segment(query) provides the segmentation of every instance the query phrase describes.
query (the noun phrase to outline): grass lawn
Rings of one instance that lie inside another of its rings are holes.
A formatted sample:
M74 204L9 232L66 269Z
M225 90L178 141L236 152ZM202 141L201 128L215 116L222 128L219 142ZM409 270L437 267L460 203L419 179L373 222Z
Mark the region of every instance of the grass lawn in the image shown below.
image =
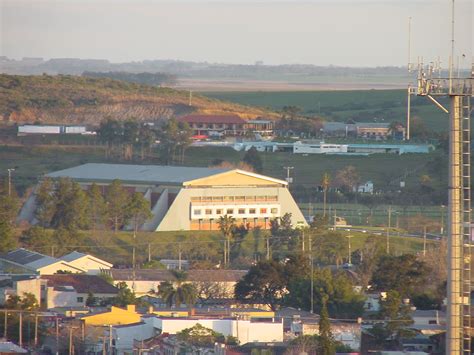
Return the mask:
M181 231L179 232L138 232L135 242L137 263L143 263L148 259L148 250L153 260L166 259L177 259L181 249L183 259L206 259L219 260L223 253L223 236L218 232L202 232ZM132 253L134 242L132 232L94 231L82 231L86 238L81 245L69 245L60 251L56 250L56 256L78 249L92 254L118 265L130 266L132 259ZM405 253L415 253L421 251L423 247L423 240L416 238L398 237L392 234L390 238L392 254L397 255ZM265 237L268 233L264 231L256 238L252 232L247 235L242 245L242 254L253 259L256 253L265 256ZM351 239L352 251L356 250L362 247L369 235L364 233L339 231L340 235L354 235ZM51 247L37 248L37 251L50 255ZM428 240L428 246L436 245L434 241ZM385 235L374 237L379 238L385 243Z
M208 92L203 94L210 97L246 105L255 106L279 111L285 106L296 106L302 109L303 114L322 116L328 120L343 121L352 118L362 121L371 121L374 117L388 121L405 121L406 117L407 98L405 90L356 90L352 91L283 91L231 92ZM420 117L432 131L446 131L448 127L447 115L438 109L425 98L417 97L412 97L412 115Z

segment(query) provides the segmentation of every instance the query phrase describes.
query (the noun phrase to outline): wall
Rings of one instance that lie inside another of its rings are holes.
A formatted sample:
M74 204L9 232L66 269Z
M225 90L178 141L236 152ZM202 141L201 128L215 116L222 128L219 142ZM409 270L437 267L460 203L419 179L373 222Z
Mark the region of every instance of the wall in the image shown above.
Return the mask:
M32 293L35 297L39 304L40 304L41 300L41 288L42 280L38 278L34 278L36 279L24 280L14 282L13 286L16 290L16 294L22 298L24 293Z
M38 270L39 274L42 275L51 275L55 274L60 270L73 272L71 273L82 273L83 271L77 268L72 266L65 262L59 262L44 267Z
M124 309L117 307L112 306L110 311L89 316L83 317L86 325L99 325L110 324L115 325L136 323L140 321L141 316L135 310L135 306L128 306L128 309Z
M101 269L105 270L110 268L112 267L108 265L97 261L87 256L85 256L78 259L69 262L69 264L87 271L87 274L96 275L100 273Z
M175 334L184 329L192 327L198 323L207 328L209 328L226 336L230 335L238 338L241 344L257 341L264 342L279 341L283 341L283 322L277 322L273 323L269 322L252 322L248 320L224 319L202 319L162 318L156 318L154 321L154 326L164 332Z
M46 305L47 309L58 307L78 307L83 305L83 303L77 302L78 293L74 290L68 291L57 291L52 287L46 287Z
M127 353L132 353L133 349L134 339L139 341L143 340L148 339L155 335L155 332L152 324L142 323L138 323L140 324L125 326L121 326L113 329L113 338L115 341L115 349L117 355L121 355Z

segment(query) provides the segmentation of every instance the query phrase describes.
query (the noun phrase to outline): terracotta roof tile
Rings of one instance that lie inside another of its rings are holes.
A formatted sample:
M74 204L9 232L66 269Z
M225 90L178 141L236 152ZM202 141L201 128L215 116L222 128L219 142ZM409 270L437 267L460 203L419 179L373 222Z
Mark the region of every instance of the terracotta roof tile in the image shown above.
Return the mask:
M195 115L189 115L178 118L178 121L181 121L189 123L210 123L231 124L243 124L247 122L237 115Z

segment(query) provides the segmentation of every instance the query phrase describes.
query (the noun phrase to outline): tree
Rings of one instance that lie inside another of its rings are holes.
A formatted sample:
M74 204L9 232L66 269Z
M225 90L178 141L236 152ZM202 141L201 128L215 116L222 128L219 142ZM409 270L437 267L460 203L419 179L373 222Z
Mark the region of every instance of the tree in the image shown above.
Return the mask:
M118 289L118 293L113 302L115 306L125 307L128 305L136 304L137 300L133 291L129 289L126 283L126 282L121 281L123 282L119 282L116 286Z
M88 209L87 207L88 218L92 226L94 231L98 225L102 225L105 221L107 214L107 205L103 195L100 187L94 182L90 187L87 193L88 201Z
M270 260L266 261L261 261L250 268L248 272L235 286L235 296L237 300L246 301L248 300L258 302L262 302L268 305L272 310L276 310L282 302L283 297L287 291L286 289L287 281L284 275L284 265L274 260Z
M327 196L327 192L330 185L330 176L326 171L323 175L321 182L321 186L323 191L323 217L326 217L326 210Z
M327 306L327 301L328 297L326 295L323 297L322 308L320 314L319 328L320 344L320 353L323 355L331 355L335 354L334 341L331 331L330 324L329 316Z
M26 292L27 293L23 293L23 297L17 295L13 295L9 297L5 302L5 308L8 309L21 310L30 311L39 309L38 301L34 295L34 294Z
M132 196L129 202L126 206L126 221L132 221L134 233L138 230L139 226L143 224L145 221L151 217L150 204L148 200L144 198L143 194L139 193L140 192L135 192Z
M365 288L369 285L372 278L374 272L378 264L381 257L385 252L385 247L383 241L379 238L373 236L369 236L364 243L363 247L359 250L362 261L359 264L357 268L361 285Z
M185 304L189 307L192 307L196 301L197 297L197 293L196 289L193 285L189 283L185 283L187 277L187 273L180 271L174 270L170 272L172 273L176 280L174 283L168 281L161 283L158 289L158 294L168 305L170 308L173 304L177 307L181 307L181 304Z
M53 195L54 191L54 184L51 178L47 177L40 183L36 192L35 197L36 202L38 206L35 213L36 217L42 227L47 227L50 225L52 219L55 212L55 200Z
M20 242L29 249L36 250L44 251L44 248L47 248L53 245L53 241L52 234L42 227L38 225L31 227L23 232L20 238Z
M192 130L186 122L179 122L173 118L167 121L162 127L158 135L160 142L159 148L161 153L161 158L167 165L177 161L176 156L180 157L179 161L184 162L184 154L186 149L191 143Z
M346 192L352 192L359 182L360 178L356 168L350 165L340 170L336 174L335 183Z
M231 233L232 237L232 244L230 248L230 253L229 260L238 258L240 256L242 247L242 243L243 243L250 230L249 225L249 224L246 225L242 224L239 226L235 226L233 229Z
M86 228L88 224L87 212L88 204L87 197L79 184L67 178L60 178L54 193L54 202L55 204L54 213L51 220L51 225L56 228L62 227L64 228L73 230Z
M89 292L85 303L87 307L93 307L97 305L98 301L98 299L94 296L92 292Z
M385 327L384 325L386 331L389 335L398 339L405 336L411 335L413 332L405 328L413 323L413 322L409 305L403 304L401 295L396 290L392 290L387 293L386 298L381 301L381 308L379 314L381 318L386 320Z
M121 182L116 179L108 186L105 199L108 207L108 216L112 223L114 231L117 232L120 227L122 226L125 221L126 213L126 207L128 200L128 195L127 191L123 188Z
M255 147L251 147L245 154L243 158L243 162L251 166L255 172L260 173L263 171L263 163L261 158L258 152Z
M11 250L15 248L17 244L17 241L12 228L10 222L6 216L2 217L0 217L0 252L6 252Z
M189 345L200 347L213 347L216 342L223 343L227 342L224 335L213 330L205 327L198 323L192 327L184 329L176 334L179 341L182 341Z
M219 221L218 222L219 229L223 235L225 239L224 244L225 242L224 255L224 264L226 264L227 265L230 261L230 238L235 227L235 220L233 217L226 214L226 215L220 217Z
M416 256L411 254L406 254L399 256L392 256L386 255L381 258L373 274L372 281L377 289L383 291L392 290L397 292L403 297L407 297L409 298L416 293L416 291L424 288L428 280L428 276L431 271L427 266L425 262L418 260Z

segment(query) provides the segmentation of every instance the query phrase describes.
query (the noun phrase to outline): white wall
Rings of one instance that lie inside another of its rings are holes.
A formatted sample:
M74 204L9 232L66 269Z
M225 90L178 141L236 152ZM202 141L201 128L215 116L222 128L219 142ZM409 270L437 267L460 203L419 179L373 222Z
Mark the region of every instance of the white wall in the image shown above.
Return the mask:
M106 270L111 268L112 267L107 264L106 264L99 262L88 256L85 256L78 259L68 262L70 264L76 267L86 270L87 275L88 274L95 275L99 274L101 270Z
M175 334L187 328L191 328L198 323L204 327L209 328L226 336L230 335L238 338L241 344L258 341L262 342L283 341L283 322L277 322L273 323L267 322L252 322L248 320L224 319L209 319L155 318L154 321L154 326L164 332Z
M155 331L152 323L141 323L139 324L124 326L114 327L112 331L113 333L113 338L115 341L115 348L117 352L117 355L121 355L127 353L132 353L134 340L138 340L139 341L143 340L148 339L155 335Z
M47 287L46 294L46 305L47 309L58 307L79 307L84 305L84 303L77 302L77 297L80 297L76 291L57 291L52 287ZM85 298L84 301L85 303Z

